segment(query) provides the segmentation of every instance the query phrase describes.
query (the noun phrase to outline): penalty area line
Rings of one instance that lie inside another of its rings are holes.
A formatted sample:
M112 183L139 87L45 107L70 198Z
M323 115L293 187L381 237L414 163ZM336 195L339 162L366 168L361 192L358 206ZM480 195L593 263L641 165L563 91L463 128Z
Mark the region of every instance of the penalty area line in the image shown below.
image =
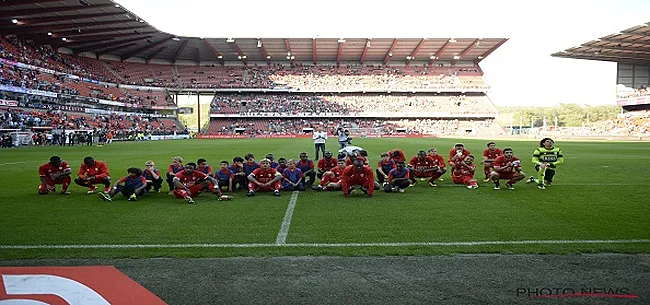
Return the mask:
M416 246L439 247L456 246L454 247L473 246L500 245L541 245L564 244L633 244L635 243L646 244L650 243L650 239L626 239L624 240L530 240L508 241L477 241L455 242L388 242L366 243L293 243L289 244L269 243L236 244L212 244L208 243L200 244L98 244L94 245L90 244L68 245L0 245L0 250L59 249L109 249L158 248L162 249L167 248L264 248L287 247L323 248L334 247L338 248L357 247L411 247Z
M299 191L293 191L292 195L285 213L281 227L276 239L276 244L281 245L286 244L286 241L290 226L292 217L299 193Z

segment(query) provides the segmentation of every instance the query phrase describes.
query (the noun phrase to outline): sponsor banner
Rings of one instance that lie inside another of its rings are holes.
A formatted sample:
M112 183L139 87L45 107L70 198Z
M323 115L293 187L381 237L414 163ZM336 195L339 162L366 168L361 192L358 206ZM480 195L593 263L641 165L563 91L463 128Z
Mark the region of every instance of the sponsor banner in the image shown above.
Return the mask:
M149 108L157 110L175 110L179 108L175 106L152 106Z
M25 94L26 93L26 89L24 88L12 86L8 85L0 84L0 91L6 91L10 92L21 93Z
M197 138L202 139L242 139L265 138L312 138L312 135L257 135L253 136L243 135L197 135ZM371 134L369 135L364 135L364 137L369 138L437 138L437 135L409 134L401 134L383 135Z
M127 104L125 103L113 101L100 99L98 100L99 104L111 105L116 106L126 106Z
M13 100L6 100L0 99L0 106L16 107L18 106L18 102Z
M153 135L151 136L151 140L166 140L185 139L190 139L190 135L188 134L181 134L179 135Z
M85 267L0 267L0 304L39 304L62 305L115 305L128 304L151 305L167 305L164 301L112 266L87 266Z
M128 89L132 89L144 91L150 91L148 90L155 91L163 91L166 89L164 88L159 87L143 86L133 85L119 84L119 88Z
M33 89L25 89L27 94L43 96L52 97L56 98L57 97L57 93L49 92L41 90Z
M101 83L97 80L87 78L83 77L81 77L81 80L85 82L96 84L100 84Z
M635 97L623 99L618 99L617 101L617 105L620 106L637 105L641 105L650 104L650 96L644 96L642 97Z

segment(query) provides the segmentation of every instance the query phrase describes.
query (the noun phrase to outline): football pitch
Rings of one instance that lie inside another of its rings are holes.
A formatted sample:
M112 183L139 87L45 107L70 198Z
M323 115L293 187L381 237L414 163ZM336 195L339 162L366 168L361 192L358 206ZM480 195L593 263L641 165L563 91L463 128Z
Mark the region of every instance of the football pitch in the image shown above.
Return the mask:
M298 159L299 152L305 151L313 158L314 150L311 139L249 139L245 140L188 140L145 142L117 142L102 148L86 146L66 147L31 147L0 150L0 164L3 168L0 188L0 259L29 258L72 258L83 257L106 258L271 256L294 255L327 255L360 256L450 254L459 253L531 253L554 254L606 252L650 253L650 154L650 143L618 142L567 142L556 139L556 145L564 151L566 162L559 166L553 186L541 191L533 184L518 183L515 190L493 190L491 183L483 183L482 165L477 173L481 188L474 190L452 185L448 172L435 189L422 182L402 193L385 193L378 190L372 199L359 192L345 199L341 192L284 192L279 198L265 192L248 199L243 191L235 191L233 201L218 201L209 193L195 198L197 204L190 205L167 194L167 186L158 194L150 194L133 203L118 195L110 202L104 202L95 194L89 196L84 188L72 184L69 196L57 194L38 196L38 166L48 160L51 155L58 155L68 162L76 175L84 156L92 156L107 163L114 181L125 175L128 167L143 167L145 160L152 159L163 173L173 156L180 155L188 162L203 157L217 171L220 161L253 152L258 161L268 153L281 157ZM422 139L355 139L353 143L369 151L370 165L375 168L381 152L400 147L410 159L419 149L434 147L444 156L454 143L461 141L479 160L488 140ZM523 171L528 175L534 174L530 156L539 141L498 140L498 148L511 147L523 161ZM330 139L327 145L330 150L337 151L336 139Z

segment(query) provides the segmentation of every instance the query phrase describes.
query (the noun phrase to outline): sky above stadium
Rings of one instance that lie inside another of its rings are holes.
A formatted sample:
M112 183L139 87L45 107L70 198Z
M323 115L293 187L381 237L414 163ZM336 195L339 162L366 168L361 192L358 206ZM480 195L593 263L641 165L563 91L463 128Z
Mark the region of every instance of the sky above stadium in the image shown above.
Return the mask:
M615 105L616 63L550 57L550 54L650 21L650 0L551 0L534 2L497 0L491 1L433 1L377 2L338 0L320 1L285 0L276 2L255 0L242 1L158 0L116 0L126 8L160 30L180 36L208 37L274 37L395 38L470 38L505 37L511 39L480 63L487 81L493 87L489 95L497 106L531 105L550 106L565 102L592 105Z

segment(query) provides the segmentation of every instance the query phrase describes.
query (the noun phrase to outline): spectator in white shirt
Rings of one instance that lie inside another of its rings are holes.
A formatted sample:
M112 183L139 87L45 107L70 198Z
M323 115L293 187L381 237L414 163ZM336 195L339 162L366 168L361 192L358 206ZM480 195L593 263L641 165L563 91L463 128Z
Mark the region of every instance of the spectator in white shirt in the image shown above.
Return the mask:
M313 138L315 146L315 159L313 160L319 160L319 151L323 151L322 152L324 156L326 149L326 142L328 137L326 132L324 131L322 127L318 127L316 131L313 132Z

